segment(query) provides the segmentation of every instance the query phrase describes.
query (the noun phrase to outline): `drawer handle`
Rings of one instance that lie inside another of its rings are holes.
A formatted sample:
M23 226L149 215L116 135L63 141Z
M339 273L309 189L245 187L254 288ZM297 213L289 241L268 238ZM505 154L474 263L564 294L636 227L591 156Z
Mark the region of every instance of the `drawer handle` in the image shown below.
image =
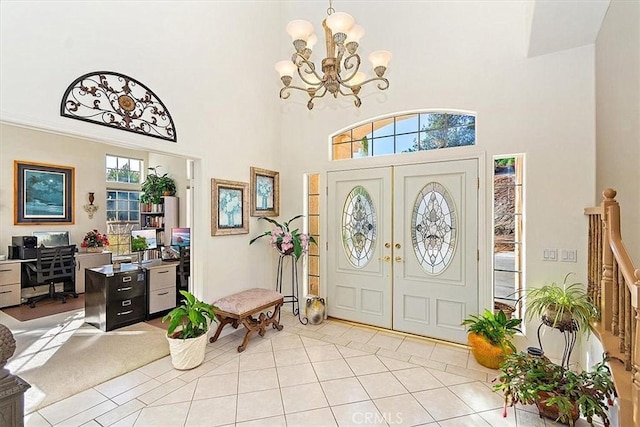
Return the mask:
M4 269L0 270L0 272L8 272L13 270L11 269Z
M128 287L121 288L117 288L117 291L128 291L134 288L131 286Z
M117 316L126 315L133 313L133 310L127 310L129 311L121 312L117 313Z
M131 304L131 300L124 300L126 301L122 301L122 305L123 307L128 306L132 305Z
M0 294L4 294L11 293L14 291L4 291L0 292Z
M166 295L170 293L167 291L166 292L160 293L159 292L158 296Z
M133 279L132 278L131 276L127 276L123 277L122 281L125 282L129 282Z
M166 271L159 271L158 274L164 274L169 272L169 270L164 270Z

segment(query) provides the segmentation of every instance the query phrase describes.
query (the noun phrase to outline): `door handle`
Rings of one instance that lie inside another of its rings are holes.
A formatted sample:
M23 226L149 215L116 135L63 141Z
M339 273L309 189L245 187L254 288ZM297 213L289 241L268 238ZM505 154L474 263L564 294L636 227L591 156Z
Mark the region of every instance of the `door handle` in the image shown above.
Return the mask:
M400 256L396 256L395 259L396 262L402 262L402 258Z
M401 248L401 244L400 243L396 243L395 246L396 249L400 249Z
M379 258L379 260L383 260L385 262L390 262L391 258L391 257L387 255L387 256L382 257L384 258Z

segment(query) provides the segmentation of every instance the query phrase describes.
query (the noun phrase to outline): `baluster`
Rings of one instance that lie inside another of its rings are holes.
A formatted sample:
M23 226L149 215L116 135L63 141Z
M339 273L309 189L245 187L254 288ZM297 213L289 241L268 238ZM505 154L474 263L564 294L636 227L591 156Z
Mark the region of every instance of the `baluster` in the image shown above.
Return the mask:
M608 228L611 226L608 223L608 207L615 202L616 191L609 188L603 191L603 195L604 199L601 204L603 213L602 220L603 218L602 251L602 263L603 265L601 287L601 304L602 320L605 330L611 330L613 321L612 309L617 305L617 300L613 300L613 253L609 244Z
M619 272L617 260L613 257L612 268L612 320L611 331L615 336L619 336L619 329L620 321L619 323L620 313L620 299Z
M631 342L632 340L632 331L631 326L632 322L632 318L631 295L626 285L626 281L622 278L622 283L624 291L624 295L625 331L624 347L623 352L624 350L625 370L631 370L632 364L631 354L632 350Z

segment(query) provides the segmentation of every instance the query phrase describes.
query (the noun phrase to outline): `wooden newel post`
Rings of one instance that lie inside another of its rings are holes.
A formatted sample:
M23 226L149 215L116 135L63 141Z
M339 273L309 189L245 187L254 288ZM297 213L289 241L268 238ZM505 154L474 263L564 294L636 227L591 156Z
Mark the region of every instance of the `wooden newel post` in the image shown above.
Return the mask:
M633 419L636 425L640 425L640 303L635 307L635 329L634 343L632 351L632 374L633 372L631 391L632 394L631 399L633 403ZM636 301L640 302L640 269L636 269L634 273L636 280L635 284L631 288L635 294L635 298L631 297Z
M602 212L603 231L602 236L602 254L603 268L601 284L601 302L600 306L601 314L601 321L607 331L611 331L613 326L614 318L612 308L618 305L618 302L613 300L613 253L609 244L609 238L608 207L617 202L615 201L616 191L610 188L603 191Z

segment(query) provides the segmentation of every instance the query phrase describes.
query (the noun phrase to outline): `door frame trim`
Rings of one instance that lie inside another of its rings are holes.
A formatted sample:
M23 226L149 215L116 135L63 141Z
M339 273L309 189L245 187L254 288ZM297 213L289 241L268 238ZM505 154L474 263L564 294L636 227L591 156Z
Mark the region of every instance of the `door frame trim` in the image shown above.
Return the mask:
M454 149L458 153L450 153L451 150L439 150L414 153L367 158L343 160L332 162L324 171L320 172L321 184L326 190L321 189L319 198L321 217L326 219L320 221L320 239L323 243L320 249L320 296L324 298L328 297L328 267L326 259L328 229L327 220L329 214L327 204L328 176L329 172L376 168L381 167L436 163L460 160L476 159L478 163L478 175L480 187L478 194L478 234L477 241L479 253L478 268L478 297L479 313L485 308L493 308L492 253L492 221L490 221L492 205L487 206L487 200L491 200L492 185L488 184L487 167L487 155L484 150L480 151L471 147L459 147ZM323 252L325 254L323 263Z

